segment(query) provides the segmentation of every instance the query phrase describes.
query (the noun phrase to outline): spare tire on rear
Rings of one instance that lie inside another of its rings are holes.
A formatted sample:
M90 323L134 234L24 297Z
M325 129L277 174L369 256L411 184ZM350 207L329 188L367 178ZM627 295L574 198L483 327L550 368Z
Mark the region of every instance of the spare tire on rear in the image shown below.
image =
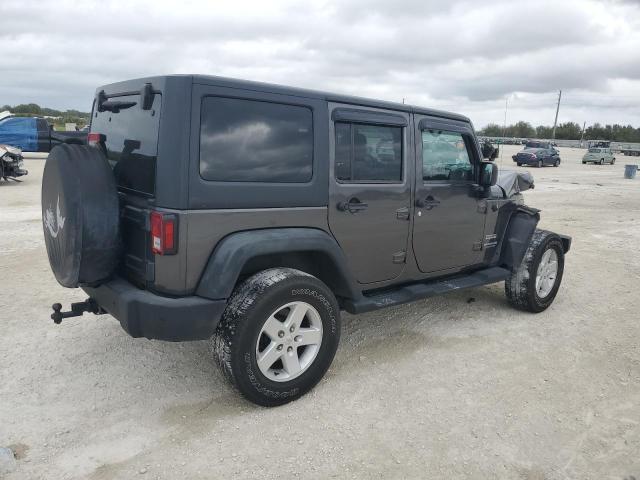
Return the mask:
M42 211L44 238L51 268L58 282L63 286L71 288L86 285L95 286L108 279L117 267L120 249L119 216L119 201L114 175L105 156L97 147L61 144L52 149L45 164L42 183Z

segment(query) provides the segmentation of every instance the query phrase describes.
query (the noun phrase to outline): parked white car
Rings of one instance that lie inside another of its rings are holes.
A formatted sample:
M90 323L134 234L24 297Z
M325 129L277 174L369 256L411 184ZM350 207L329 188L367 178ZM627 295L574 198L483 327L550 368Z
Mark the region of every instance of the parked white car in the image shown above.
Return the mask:
M602 165L606 163L615 164L615 158L610 148L589 148L587 153L583 157L582 164L591 163L596 163Z

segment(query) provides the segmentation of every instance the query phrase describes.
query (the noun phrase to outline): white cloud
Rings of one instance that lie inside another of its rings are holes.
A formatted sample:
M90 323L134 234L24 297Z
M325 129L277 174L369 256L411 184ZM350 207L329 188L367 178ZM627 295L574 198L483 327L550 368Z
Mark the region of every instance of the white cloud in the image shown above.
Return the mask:
M508 120L527 120L534 124L552 123L556 91L562 87L564 100L560 115L560 121L640 123L640 8L636 2L577 0L506 1L502 0L466 1L409 0L405 2L374 0L291 2L136 1L1 0L0 57L3 63L0 78L0 104L30 102L61 108L89 109L95 87L109 82L161 73L199 73L236 77L353 94L449 109L469 115L476 125L503 121L505 97L510 96Z

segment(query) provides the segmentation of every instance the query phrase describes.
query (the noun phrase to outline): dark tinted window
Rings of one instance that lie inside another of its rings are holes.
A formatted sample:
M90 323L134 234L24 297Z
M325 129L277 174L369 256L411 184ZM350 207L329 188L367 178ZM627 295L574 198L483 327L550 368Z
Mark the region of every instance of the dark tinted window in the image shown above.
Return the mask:
M310 181L312 176L313 142L312 113L310 109L304 107L257 101L215 97L206 97L202 103L200 146L200 172L204 179L214 181L241 182L274 182L301 183Z
M422 132L423 178L424 181L444 180L449 181L468 181L473 179L473 169L466 143L462 134L455 132L450 132L439 130L430 129Z
M158 134L161 109L161 95L155 94L151 110L142 110L140 95L115 97L109 100L128 102L137 102L134 106L115 112L107 111L99 112L94 107L94 117L91 124L91 132L103 134L105 138L105 144L107 157L113 168L117 183L120 187L130 190L147 194L155 194L155 177L158 143Z
M335 176L337 180L344 182L402 182L402 128L398 127L343 123L335 123L336 142L335 163Z

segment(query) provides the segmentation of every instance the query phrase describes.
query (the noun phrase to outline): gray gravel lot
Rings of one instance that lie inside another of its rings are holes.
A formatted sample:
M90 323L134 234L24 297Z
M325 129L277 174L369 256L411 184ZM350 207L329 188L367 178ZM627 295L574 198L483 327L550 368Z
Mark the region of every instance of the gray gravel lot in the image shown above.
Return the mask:
M39 197L43 160L27 160L28 175L22 184L0 184L0 268L3 290L0 302L0 447L11 447L17 454L17 467L6 479L255 478L421 478L620 479L640 476L640 318L638 307L640 288L640 180L623 180L624 156L613 166L580 165L581 149L561 149L563 164L558 168L531 169L537 181L537 189L525 193L526 203L543 210L541 226L574 236L573 248L567 258L563 285L553 306L539 315L518 312L508 307L501 283L359 316L344 315L342 345L327 376L307 397L275 410L257 407L241 399L225 382L209 354L207 342L175 344L129 338L110 316L72 318L55 327L49 319L51 303L84 300L82 292L60 288L50 271L42 238ZM513 168L510 156L518 147L507 146L500 164Z

